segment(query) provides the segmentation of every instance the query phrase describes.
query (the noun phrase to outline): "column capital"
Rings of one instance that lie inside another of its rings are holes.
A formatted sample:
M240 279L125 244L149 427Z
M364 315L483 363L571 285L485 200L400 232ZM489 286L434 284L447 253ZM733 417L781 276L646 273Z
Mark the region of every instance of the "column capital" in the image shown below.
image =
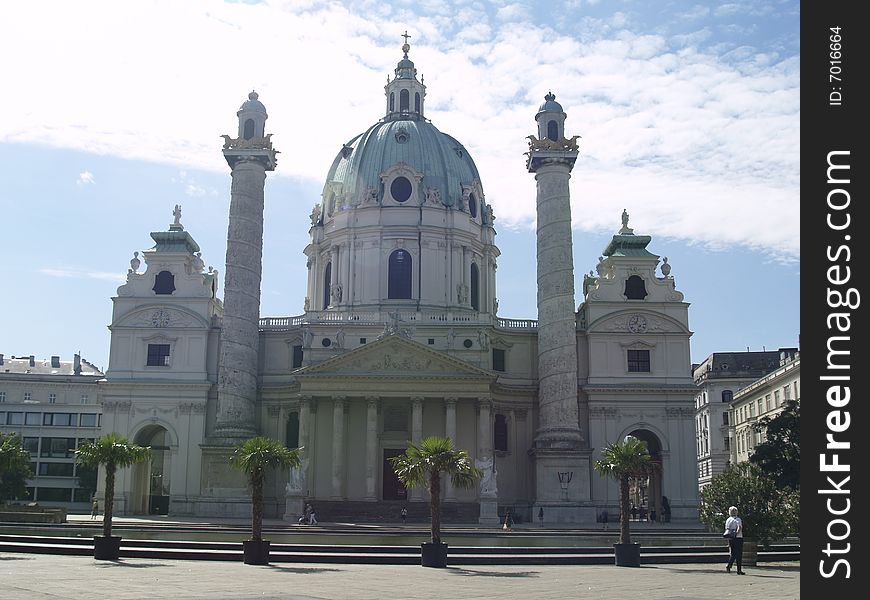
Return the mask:
M458 402L458 397L454 396L448 396L444 398L444 402L447 407L455 408L455 407Z
M477 397L477 406L480 408L487 408L492 409L492 398L487 396Z
M420 396L412 396L411 399L412 403L416 406L418 405L422 405L423 401L424 401L424 397Z
M379 405L380 400L380 396L374 395L369 395L365 397L368 406L371 407L373 406L376 407Z

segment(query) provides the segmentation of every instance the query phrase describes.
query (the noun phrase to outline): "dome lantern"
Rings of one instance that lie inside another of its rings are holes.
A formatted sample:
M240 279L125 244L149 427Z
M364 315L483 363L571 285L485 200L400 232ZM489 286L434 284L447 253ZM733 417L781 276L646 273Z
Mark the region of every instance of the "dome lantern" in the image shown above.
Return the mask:
M422 82L417 80L417 71L413 62L408 57L410 46L407 40L411 37L406 31L404 35L405 41L401 48L403 52L403 58L399 61L395 70L395 76L393 80L388 82L385 87L386 105L386 119L412 119L423 118L424 110L425 86Z

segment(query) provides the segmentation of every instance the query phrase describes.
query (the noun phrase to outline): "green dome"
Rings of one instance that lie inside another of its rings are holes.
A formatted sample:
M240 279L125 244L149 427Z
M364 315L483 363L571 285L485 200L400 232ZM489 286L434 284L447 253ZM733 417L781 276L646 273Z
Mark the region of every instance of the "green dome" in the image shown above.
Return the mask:
M391 120L377 123L345 145L335 158L327 177L327 185L341 184L341 192L358 198L369 189L381 190L380 174L400 163L405 163L423 175L419 189L423 194L427 188L435 188L440 191L442 203L447 206L457 206L462 196L462 184L470 185L481 180L474 162L464 147L454 138L441 132L428 121L416 120Z
M253 90L248 96L248 100L243 103L240 107L239 111L255 111L265 113L267 112L265 107L258 99L258 94Z
M539 106L539 112L564 112L563 108L561 104L555 101L555 95L550 92L545 97L545 102Z

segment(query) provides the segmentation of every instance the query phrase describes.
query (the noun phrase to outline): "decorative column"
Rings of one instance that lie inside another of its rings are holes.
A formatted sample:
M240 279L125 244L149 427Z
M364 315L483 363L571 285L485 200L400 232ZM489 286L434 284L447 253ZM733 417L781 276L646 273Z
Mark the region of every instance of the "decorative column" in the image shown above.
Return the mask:
M496 475L492 445L492 437L491 402L490 398L479 398L478 403L478 437L476 466L485 472L480 482L479 503L480 507L479 524L494 525L499 524L498 510L498 497Z
M536 469L536 512L543 506L545 518L551 522L595 522L595 508L590 506L581 507L580 503L592 500L589 480L590 454L580 429L578 402L577 349L569 178L578 154L577 135L567 140L564 130L566 115L552 93L548 93L535 118L538 124L538 137L530 136L527 169L535 175L537 186L537 289L538 327L538 427L535 437L534 453Z
M225 136L224 156L232 170L232 180L224 289L224 311L221 330L218 383L218 397L213 440L217 445L231 445L256 434L255 409L257 398L257 378L259 335L259 316L262 261L264 195L266 172L274 170L276 162L274 149L264 130L267 114L255 91L251 93L239 111L239 137L235 139Z
M291 469L285 495L285 512L282 520L294 522L303 514L304 504L304 497L309 496L308 473L309 457L313 454L309 447L309 427L311 411L312 397L305 395L299 399L299 426L298 441L299 447L304 448L302 455L300 467Z
M346 396L335 396L333 399L333 453L332 476L332 493L331 498L337 500L343 499L342 490L344 480L345 424L345 417L344 413L346 401Z
M418 446L422 440L423 408L423 397L416 396L411 398L412 406L412 443ZM409 491L409 501L422 501L426 498L423 490L419 488L414 488Z
M444 399L445 405L445 437L450 438L456 445L456 415L457 397L447 397ZM456 501L455 490L453 485L449 478L445 482L445 493L444 497L445 501Z
M366 396L367 406L366 433L366 500L373 502L377 500L376 490L378 457L378 412L379 396Z

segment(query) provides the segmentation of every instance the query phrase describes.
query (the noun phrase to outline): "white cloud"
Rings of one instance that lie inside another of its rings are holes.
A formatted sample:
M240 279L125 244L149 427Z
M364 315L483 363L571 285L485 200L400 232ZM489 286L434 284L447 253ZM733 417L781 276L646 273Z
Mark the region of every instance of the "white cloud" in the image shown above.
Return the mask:
M85 171L80 173L76 182L79 185L90 185L95 184L95 180L93 175L90 171Z
M550 88L568 112L567 133L581 135L581 153L572 180L576 227L613 230L623 207L635 206L632 221L638 232L669 235L711 245L744 245L789 258L798 257L799 63L739 45L723 57L698 48L711 34L706 26L681 37L635 32L635 16L620 12L603 19L585 18L575 24L573 38L521 19L524 6L505 3L490 15L478 2L456 4L448 11L435 1L425 15L375 2L336 3L320 2L229 4L212 0L179 3L160 0L141 5L97 0L85 3L50 2L51 19L42 19L48 4L36 1L16 4L18 22L41 22L40 43L34 45L26 27L6 31L9 47L29 47L28 53L6 65L6 79L25 84L29 93L9 96L0 117L0 142L28 142L225 172L219 135L236 131L235 110L253 87L269 110L268 128L280 153L277 174L321 181L340 146L384 114L383 84L400 57L401 34L407 26L411 34L411 56L427 85L427 115L439 129L462 140L475 159L500 226L525 227L534 220L534 179L524 169L525 136L535 131L534 113ZM188 196L216 193L181 175L177 181ZM722 6L718 11L733 15L744 7ZM55 90L70 90L60 100Z

